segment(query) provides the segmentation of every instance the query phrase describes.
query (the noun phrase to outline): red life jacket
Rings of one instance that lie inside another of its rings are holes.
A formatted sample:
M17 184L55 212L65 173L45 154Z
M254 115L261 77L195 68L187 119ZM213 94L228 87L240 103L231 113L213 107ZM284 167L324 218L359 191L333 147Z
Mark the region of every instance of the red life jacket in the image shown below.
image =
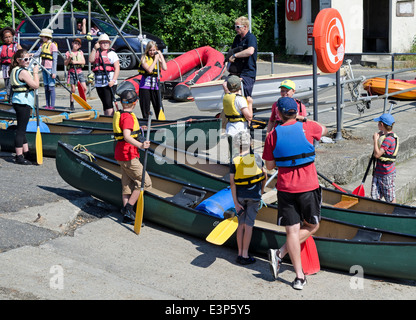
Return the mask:
M114 65L110 63L110 61L108 57L108 52L112 51L112 49L106 51L102 51L100 49L96 51L94 65L93 72L104 71L103 65L104 65L107 72L111 72L115 70ZM100 54L101 51L101 55ZM102 60L101 58L102 56Z
M0 63L4 65L10 65L11 63L11 58L15 52L16 46L15 48L16 44L14 41L12 44L8 45L2 45L2 49L0 59Z

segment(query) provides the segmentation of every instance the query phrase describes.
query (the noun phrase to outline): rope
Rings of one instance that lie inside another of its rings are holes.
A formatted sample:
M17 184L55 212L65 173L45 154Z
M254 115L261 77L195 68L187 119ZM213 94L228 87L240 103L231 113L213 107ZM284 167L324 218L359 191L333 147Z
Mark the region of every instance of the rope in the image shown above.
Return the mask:
M73 147L73 151L75 151L81 154L83 154L87 156L91 162L95 161L95 157L85 148L85 146L78 144L77 146Z
M175 64L176 62L176 64L178 68L181 81L183 81L182 76L181 70L179 65L178 62L173 59L174 60L170 60L173 61Z
M203 64L202 60L199 53L197 49L193 49L196 51L200 61L201 67L201 68L204 67Z

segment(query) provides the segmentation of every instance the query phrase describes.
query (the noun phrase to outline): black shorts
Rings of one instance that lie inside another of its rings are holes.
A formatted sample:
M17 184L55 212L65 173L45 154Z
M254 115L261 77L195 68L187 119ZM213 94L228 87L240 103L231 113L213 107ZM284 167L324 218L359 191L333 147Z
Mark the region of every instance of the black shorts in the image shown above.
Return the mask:
M318 224L321 219L321 214L322 192L321 187L308 192L298 193L278 192L278 225L287 226L295 225L304 221L310 224Z

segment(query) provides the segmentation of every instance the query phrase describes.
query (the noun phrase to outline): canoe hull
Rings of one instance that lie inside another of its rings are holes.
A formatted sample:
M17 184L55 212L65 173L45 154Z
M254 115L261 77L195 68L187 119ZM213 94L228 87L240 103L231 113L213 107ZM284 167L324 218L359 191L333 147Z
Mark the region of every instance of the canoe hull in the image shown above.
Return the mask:
M321 266L350 272L351 267L360 266L364 271L364 275L374 275L392 278L409 279L416 279L416 237L392 234L384 231L383 236L390 237L395 240L389 241L377 241L373 242L353 240L333 239L322 236L314 236L320 259ZM78 189L116 206L121 208L121 182L119 177L114 174L99 167L96 163L90 162L86 156L78 155L72 151L72 146L59 143L56 163L58 172L67 183ZM222 219L202 213L189 207L184 207L145 190L144 197L144 219L162 225L176 231L185 233L199 238L204 239ZM279 248L287 239L283 228L271 229L265 227L256 221L250 249L254 252L266 255L268 248ZM327 229L336 231L332 225L337 226L337 232L342 232L341 228L348 229L356 233L358 228L368 230L364 227L344 224L327 219L321 222ZM277 207L269 207L261 209L259 217L266 220L277 216ZM235 247L236 243L234 235L225 244ZM322 229L322 235L326 234L324 226L318 232ZM269 221L267 225L274 226L273 222Z
M385 87L386 89L386 80L383 78L371 78L373 79L366 80L363 84L363 88L371 95L376 94L380 95L384 95L386 92ZM389 80L388 89L388 93L391 93L416 87L415 83L398 80ZM416 89L395 95L393 95L390 97L405 100L416 100Z
M348 195L358 199L358 203L354 206L348 209L337 208L333 206L341 201L343 193L336 190L326 188L322 188L323 192L323 203L321 212L322 216L346 222L385 230L389 230L402 233L416 235L416 208L406 205L386 203L386 202L353 195ZM148 171L162 174L168 177L191 183L208 187L218 191L229 186L228 172L229 172L228 166L207 158L199 157L188 154L184 157L178 150L173 159L169 157L169 152L161 154L156 146L155 150L150 149L148 160ZM206 166L197 166L193 165L198 161L200 163L207 163ZM172 165L176 167L172 171Z

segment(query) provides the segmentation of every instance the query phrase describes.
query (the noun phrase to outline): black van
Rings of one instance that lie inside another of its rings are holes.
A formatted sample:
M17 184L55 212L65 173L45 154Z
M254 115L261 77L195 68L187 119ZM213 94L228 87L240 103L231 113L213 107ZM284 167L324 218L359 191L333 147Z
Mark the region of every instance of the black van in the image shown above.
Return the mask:
M53 31L53 39L58 45L58 49L61 53L65 53L69 49L65 38L73 36L73 25L71 22L71 13L68 12L60 14L51 27ZM147 32L142 32L142 40L140 41L139 37L140 33L138 29L128 24L123 27L122 33L133 50L140 56L142 42L143 51L148 41L152 40L156 42L159 50L165 49L166 45L161 39ZM23 19L16 29L20 36L20 43L23 48L30 49L34 43L39 37L39 32L29 20ZM130 54L125 55L121 54L131 52L122 38L118 37L112 48L119 54L120 62L120 68L124 70L132 69L137 66L138 62L137 56ZM91 25L96 25L100 31L97 36L93 36L91 47L92 49L100 33L105 33L109 36L111 40L117 35L117 31L105 15L93 12L91 14ZM88 26L88 12L74 12L75 23L74 27L76 36L82 39L82 51L88 56L88 42L84 34L77 33L77 23L86 18ZM50 14L41 14L39 15L34 15L30 17L40 29L46 28L53 16ZM123 23L120 19L111 18L119 30ZM58 60L58 65L63 65L63 60L60 56ZM39 49L40 42L34 49L35 50ZM68 41L72 42L71 37Z

